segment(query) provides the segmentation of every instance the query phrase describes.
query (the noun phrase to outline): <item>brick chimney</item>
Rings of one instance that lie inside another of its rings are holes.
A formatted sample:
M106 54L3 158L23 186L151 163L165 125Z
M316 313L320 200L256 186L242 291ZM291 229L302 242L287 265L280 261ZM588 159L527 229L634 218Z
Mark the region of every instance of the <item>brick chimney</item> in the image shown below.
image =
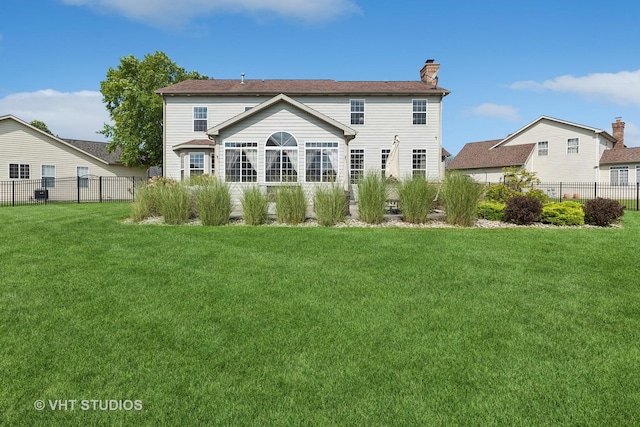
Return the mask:
M612 136L618 141L614 145L614 149L624 149L624 132L625 122L621 121L621 117L617 117L615 122L612 125Z
M420 71L421 80L425 82L434 88L438 86L438 73L440 66L440 64L434 62L434 59L428 59Z

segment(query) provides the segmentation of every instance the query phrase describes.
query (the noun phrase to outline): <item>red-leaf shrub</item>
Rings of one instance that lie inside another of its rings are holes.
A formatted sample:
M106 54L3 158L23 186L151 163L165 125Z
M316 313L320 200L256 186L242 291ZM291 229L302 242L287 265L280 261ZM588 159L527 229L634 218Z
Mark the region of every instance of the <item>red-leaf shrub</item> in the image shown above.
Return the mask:
M606 226L618 220L624 213L624 208L617 200L602 198L589 199L584 205L585 219L586 223L599 226Z
M505 209L504 210L504 222L510 222L522 225L527 225L539 220L543 206L539 199L523 196L516 196L507 200Z

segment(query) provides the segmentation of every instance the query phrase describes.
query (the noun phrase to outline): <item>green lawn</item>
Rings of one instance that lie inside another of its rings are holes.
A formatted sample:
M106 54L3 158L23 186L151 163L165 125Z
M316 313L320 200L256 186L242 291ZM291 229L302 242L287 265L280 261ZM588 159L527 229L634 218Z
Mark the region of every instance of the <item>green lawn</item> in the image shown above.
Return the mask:
M640 279L638 271L640 212L626 212L622 229L415 229L152 226L122 224L130 209L126 204L71 204L0 208L0 425L118 425L331 426L640 425ZM80 402L93 400L141 401L142 410L83 410ZM74 410L51 410L56 400L77 400ZM34 410L35 400L44 400L45 410Z

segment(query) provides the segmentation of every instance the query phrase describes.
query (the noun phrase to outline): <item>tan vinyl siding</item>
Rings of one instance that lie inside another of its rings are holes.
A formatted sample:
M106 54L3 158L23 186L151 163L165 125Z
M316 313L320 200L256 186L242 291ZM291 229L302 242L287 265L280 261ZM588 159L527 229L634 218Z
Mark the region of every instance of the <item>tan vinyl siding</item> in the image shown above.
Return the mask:
M598 164L601 153L601 146L600 137L592 131L570 125L543 120L505 143L504 146L508 146L532 143L536 144L540 141L548 141L548 156L538 156L537 146L533 151L532 155L527 165L527 169L536 172L539 179L544 182L590 182L598 179ZM567 154L567 141L571 138L579 138L579 154Z
M30 164L30 179L41 179L42 165L54 165L56 169L56 178L76 177L78 166L89 168L89 174L97 176L146 176L146 170L137 168L127 168L123 166L109 165L77 150L55 139L30 128L14 120L6 119L0 121L0 180L9 180L9 163Z
M440 124L441 99L437 97L396 96L374 97L357 97L365 100L365 125L350 125L350 100L354 97L324 96L299 96L292 98L325 115L358 131L356 138L349 143L349 148L365 150L365 169L380 171L381 150L391 148L394 136L398 134L400 141L400 167L402 175L410 176L412 167L412 153L414 149L427 149L427 174L432 178L440 178L442 174L440 146L441 139ZM180 176L180 166L179 157L172 148L191 139L207 138L203 132L193 132L193 106L208 106L208 128L213 127L245 111L245 107L253 107L269 99L265 97L179 97L166 97L166 175L174 178ZM270 117L276 119L265 122L270 132L285 131L292 133L302 145L309 139L298 139L310 128L321 128L328 132L327 124L317 120L309 122L310 116L299 112L294 107L287 107L289 116L277 115ZM427 99L427 125L412 125L413 99ZM261 113L242 122L244 127L257 126L261 120L265 120L273 109L268 109L268 114ZM248 129L244 135L260 138L251 140L263 144L268 137L266 129L253 136ZM221 146L216 145L216 171L222 171L222 163ZM346 173L345 153L341 145L340 160L340 171ZM333 136L342 143L343 137L337 133ZM263 150L258 154L264 156ZM293 120L296 116L301 120Z

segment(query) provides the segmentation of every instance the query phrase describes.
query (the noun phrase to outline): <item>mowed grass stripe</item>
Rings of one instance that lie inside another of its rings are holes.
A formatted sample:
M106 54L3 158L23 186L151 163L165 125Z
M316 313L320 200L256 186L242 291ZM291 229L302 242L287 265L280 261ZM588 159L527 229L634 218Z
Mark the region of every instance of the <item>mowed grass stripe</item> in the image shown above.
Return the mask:
M639 423L640 308L636 260L640 214L627 211L622 229L353 229L337 228L148 226L122 224L129 211L127 204L32 206L0 209L0 254L3 272L0 281L0 404L3 424L14 425L177 425L631 425ZM35 411L35 399L142 399L143 411Z

